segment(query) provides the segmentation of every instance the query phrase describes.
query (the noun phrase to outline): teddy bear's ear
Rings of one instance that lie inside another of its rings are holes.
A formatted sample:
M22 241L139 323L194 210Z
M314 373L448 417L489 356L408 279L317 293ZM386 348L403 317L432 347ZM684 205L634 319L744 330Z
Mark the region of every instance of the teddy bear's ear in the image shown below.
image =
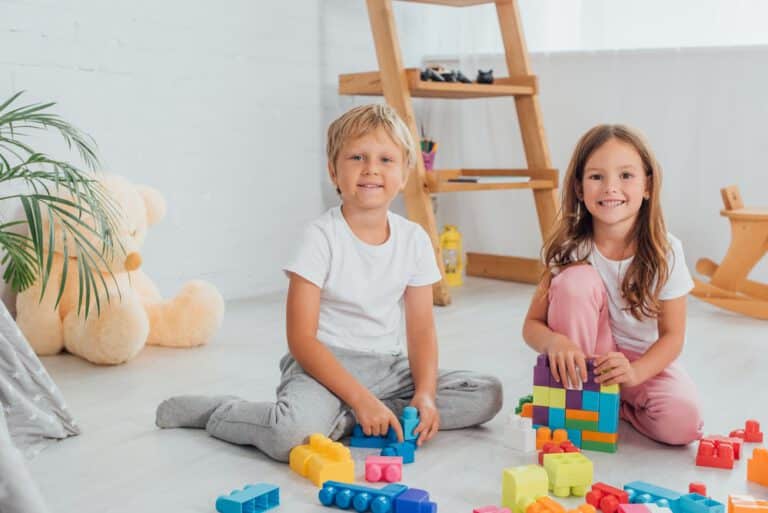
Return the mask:
M150 225L154 224L161 220L165 216L166 210L166 204L164 198L158 190L144 185L137 185L136 187L143 199L145 204L147 215L147 220Z

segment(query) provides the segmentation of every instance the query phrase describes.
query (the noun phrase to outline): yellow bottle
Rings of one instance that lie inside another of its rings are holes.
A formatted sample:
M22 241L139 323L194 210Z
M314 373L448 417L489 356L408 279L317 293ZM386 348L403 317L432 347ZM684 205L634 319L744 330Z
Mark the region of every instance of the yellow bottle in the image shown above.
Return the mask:
M463 261L462 240L461 235L455 225L446 225L440 236L440 245L445 272L446 280L449 286L461 286L463 281Z

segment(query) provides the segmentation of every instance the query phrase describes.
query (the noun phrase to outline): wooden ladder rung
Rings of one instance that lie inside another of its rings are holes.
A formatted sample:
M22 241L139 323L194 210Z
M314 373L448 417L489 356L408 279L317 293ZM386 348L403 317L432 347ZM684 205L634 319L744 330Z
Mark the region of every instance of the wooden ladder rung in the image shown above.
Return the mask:
M441 5L457 7L462 7L493 3L496 0L398 0L401 1L415 3L423 3Z
M513 281L532 284L538 284L543 274L544 268L539 259L467 252L466 275Z
M457 82L442 82L422 81L420 77L421 70L417 68L405 68L407 85L412 97L454 99L462 99L517 96L529 96L537 93L537 78L531 75L515 77L506 77L496 78L493 84L468 84ZM339 76L339 94L346 95L371 96L383 96L383 89L379 71L361 73L343 74Z
M520 189L530 190L537 189L553 189L558 187L557 171L553 169L448 169L429 171L425 172L425 186L430 193L456 192L491 190ZM479 178L478 182L466 182L454 181L462 178L468 179ZM521 181L504 181L509 177L517 177ZM498 181L494 183L494 177L499 177Z

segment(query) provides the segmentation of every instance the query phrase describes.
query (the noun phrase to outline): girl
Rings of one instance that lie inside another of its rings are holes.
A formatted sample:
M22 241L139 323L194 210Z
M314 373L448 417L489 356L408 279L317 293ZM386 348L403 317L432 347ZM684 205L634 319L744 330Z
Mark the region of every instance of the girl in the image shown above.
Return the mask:
M553 377L567 387L577 387L587 378L585 357L595 357L597 381L604 385L621 384L621 416L647 437L669 444L685 444L702 437L700 412L695 384L676 359L681 352L685 337L686 296L693 286L680 241L666 231L660 204L661 169L647 144L638 133L622 125L599 125L588 131L578 142L565 176L560 219L542 251L547 271L533 299L524 323L523 338L536 352L548 354Z

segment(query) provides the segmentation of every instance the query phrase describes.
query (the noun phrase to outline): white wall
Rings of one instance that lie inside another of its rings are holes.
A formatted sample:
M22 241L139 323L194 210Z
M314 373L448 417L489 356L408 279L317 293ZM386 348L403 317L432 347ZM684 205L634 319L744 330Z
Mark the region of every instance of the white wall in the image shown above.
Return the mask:
M252 295L282 287L285 282L280 269L304 223L322 210L321 190L323 153L321 117L321 1L261 2L234 0L218 3L174 0L164 1L105 2L96 0L19 0L0 4L0 99L24 88L26 101L58 101L57 112L96 138L107 170L159 188L168 200L169 216L149 233L145 248L145 268L168 295L185 280L200 277L214 282L228 298Z

